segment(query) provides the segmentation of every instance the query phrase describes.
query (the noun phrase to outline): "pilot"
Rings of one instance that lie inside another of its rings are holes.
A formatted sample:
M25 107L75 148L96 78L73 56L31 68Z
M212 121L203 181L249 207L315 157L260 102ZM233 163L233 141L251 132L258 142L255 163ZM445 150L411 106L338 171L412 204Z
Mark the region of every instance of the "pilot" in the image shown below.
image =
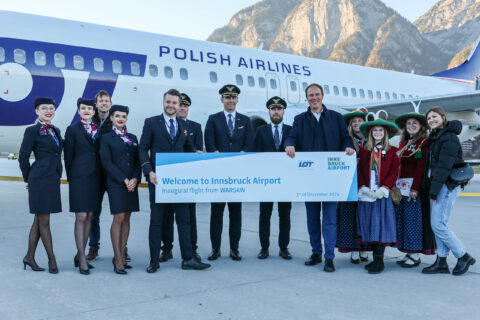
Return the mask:
M187 118L191 104L191 98L186 94L182 92L180 104L178 109L177 116L185 121L187 125L188 135L197 150L203 150L203 135L200 123L198 123L188 119ZM172 206L167 206L164 215L162 237L163 246L162 247L162 253L159 260L161 262L165 262L173 258L172 252L174 233L174 211ZM197 251L197 235L196 212L196 203L189 203L191 234L192 247L194 251L194 255L197 260L201 262L201 258Z
M64 152L64 159L66 172L69 183L69 196L70 212L75 212L75 226L74 230L77 249L77 253L74 259L74 265L79 268L79 272L85 275L89 275L89 266L85 254L85 247L90 229L92 214L99 211L100 204L99 200L100 192L101 166L98 154L100 133L97 125L93 123L92 118L95 113L95 100L77 99L77 110L81 120L67 127L65 135Z
M61 155L63 147L63 142L60 130L51 123L55 115L55 101L50 98L36 98L34 105L38 120L36 124L26 128L20 149L18 159L24 180L27 184L30 213L35 214L33 224L30 230L27 255L23 258L24 270L28 264L33 271L44 271L45 269L38 266L35 260L35 253L39 239L41 238L48 256L49 272L53 274L59 273L53 249L50 227L50 214L62 212L60 188L60 182L62 171ZM30 154L34 152L35 160L30 166Z
M139 148L139 154L143 171L149 183L150 205L151 210L149 232L150 263L147 269L147 273L155 273L160 267L159 262L160 250L163 230L162 226L166 208L169 206L173 206L178 229L178 233L182 258L182 269L205 269L211 266L195 259L192 246L189 207L187 203L175 203L171 204L157 203L155 197L155 187L158 183L155 171L155 163L157 153L170 153L195 152L196 150L188 135L187 123L176 115L181 99L180 93L176 89L171 89L164 93L163 106L164 114L146 119L144 125Z
M237 86L229 84L222 87L219 91L224 108L223 111L210 115L207 121L205 131L205 143L207 152L248 152L252 150L253 140L253 131L250 124L250 118L237 112L236 107L238 103L238 97L240 90ZM230 256L233 261L241 261L241 256L239 252L239 242L241 235L241 212L242 204L239 202L229 202L228 204L230 223L229 227L230 249ZM208 259L215 260L221 256L220 252L223 223L223 213L226 203L211 203L210 235L212 247L212 251Z
M285 140L289 133L292 127L283 123L283 116L288 103L284 100L276 95L267 101L266 106L268 110L271 122L270 124L263 125L257 128L254 141L253 152L283 152ZM293 259L288 249L290 229L290 214L292 205L291 202L278 202L279 222L279 233L278 242L280 250L279 256L287 260ZM260 259L266 259L269 255L269 250L270 222L273 209L273 202L261 202L260 205L259 231L261 250L257 257Z
M285 142L287 155L293 158L296 151L321 152L329 151L334 152L344 151L349 155L355 154L352 140L347 131L345 121L342 115L337 112L326 108L323 104L323 88L318 84L315 83L308 85L305 91L307 101L309 105L308 110L296 116L291 130ZM312 249L312 255L305 261L305 265L312 266L322 262L322 253L321 234L323 229L323 235L325 246L325 258L324 271L329 272L335 272L333 261L334 257L334 250L337 238L337 217L336 213L337 207L337 202L305 202L307 214L307 223ZM321 229L320 215L323 206L323 213L322 217L323 227Z
M87 255L87 260L90 262L94 261L98 258L98 254L100 242L100 231L99 218L101 213L103 198L106 191L106 177L102 168L101 171L101 182L99 190L99 209L95 211L92 217L91 226L89 236L89 251ZM107 91L101 90L95 95L95 102L96 112L92 119L93 122L97 127L101 135L110 132L112 129L112 122L109 116L109 112L112 105L111 97ZM127 261L130 261L127 251Z

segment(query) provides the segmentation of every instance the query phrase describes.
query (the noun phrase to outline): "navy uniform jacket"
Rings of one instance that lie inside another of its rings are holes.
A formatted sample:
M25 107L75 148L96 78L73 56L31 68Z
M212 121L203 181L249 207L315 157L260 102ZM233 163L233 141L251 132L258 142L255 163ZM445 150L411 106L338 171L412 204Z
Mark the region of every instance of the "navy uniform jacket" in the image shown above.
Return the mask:
M156 153L169 153L196 152L196 147L192 144L192 140L188 138L189 131L188 133L187 125L185 121L177 117L178 130L175 139L172 141L166 127L163 115L146 118L139 146L139 156L144 175L148 177L149 171L155 171Z
M335 152L336 151L345 151L346 147L354 148L352 140L348 133L345 121L342 115L334 110L329 110L324 106L322 107L325 109L324 114L322 109L322 117L324 117L323 126L324 133L327 147L327 151ZM290 146L294 146L297 151L313 151L313 127L315 119L309 107L306 112L304 112L296 116L291 130L285 142L285 147Z
M187 125L188 135L196 149L202 151L203 149L203 135L202 131L201 126L199 123L187 119L186 121Z
M272 128L271 124L267 124L261 126L257 128L253 148L253 152L277 152L274 141L273 136ZM282 137L278 152L283 152L285 149L285 141L288 136L290 131L292 127L283 123L282 133Z
M24 181L28 183L29 179L45 179L49 178L54 179L57 181L61 178L62 172L61 156L63 145L60 129L55 126L55 130L59 143L58 148L53 137L47 132L47 135L40 135L41 122L34 125L29 127L25 131L24 137L21 146L18 159ZM35 156L35 161L31 167L29 160L32 150Z
M88 176L94 174L101 175L101 167L100 160L98 156L100 129L97 130L95 144L87 133L82 123L79 120L78 122L68 127L67 128L65 136L64 151L64 159L67 179Z
M205 131L205 143L207 152L251 152L253 144L253 131L250 124L250 118L237 112L236 115L234 133L230 138L227 122L224 111L222 111L215 114L210 115L207 121Z
M113 131L102 135L100 146L100 157L102 165L106 173L107 179L107 187L124 186L124 180L135 178L140 182L141 178L141 172L140 163L138 157L138 141L136 136L130 133L126 133L133 142L131 146L127 146L119 136Z

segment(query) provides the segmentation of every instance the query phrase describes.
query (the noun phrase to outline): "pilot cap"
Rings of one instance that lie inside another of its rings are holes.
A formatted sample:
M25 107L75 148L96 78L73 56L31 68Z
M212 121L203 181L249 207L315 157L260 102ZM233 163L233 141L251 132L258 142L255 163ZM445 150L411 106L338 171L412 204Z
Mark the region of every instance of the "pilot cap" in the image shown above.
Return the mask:
M81 104L83 104L89 106L95 107L95 102L94 100L90 100L81 98L78 98L77 101L77 108L79 108Z
M180 105L181 104L189 106L191 105L191 101L190 97L186 94L185 93L181 93Z
M281 108L286 109L287 105L287 104L285 100L277 96L275 96L271 98L266 102L266 106L268 109L275 108Z
M122 112L126 112L128 116L129 111L129 107L128 106L118 105L114 105L110 108L109 115L110 116L116 111Z
M228 84L224 86L219 90L219 94L220 94L224 97L235 97L239 95L241 91L240 90L238 87L232 84Z
M40 98L36 98L34 102L35 108L36 109L39 105L46 104L51 104L55 105L55 103L54 99L50 98L42 97L38 97Z

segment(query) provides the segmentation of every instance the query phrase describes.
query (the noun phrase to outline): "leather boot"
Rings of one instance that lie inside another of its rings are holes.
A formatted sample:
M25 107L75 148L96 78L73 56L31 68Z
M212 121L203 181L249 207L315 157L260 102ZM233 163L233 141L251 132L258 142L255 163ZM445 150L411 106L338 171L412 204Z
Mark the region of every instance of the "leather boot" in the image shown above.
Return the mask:
M437 256L435 263L427 267L425 267L422 271L422 273L427 274L447 273L450 273L449 268L447 262L447 258L445 257L441 257Z
M459 258L455 267L452 273L454 275L461 275L467 272L469 268L470 265L474 265L476 261L474 258L467 253L463 256L464 257Z
M377 274L381 273L384 269L384 255L385 247L380 245L375 245L373 253L373 257L374 259L373 263L368 269L368 273L371 274Z

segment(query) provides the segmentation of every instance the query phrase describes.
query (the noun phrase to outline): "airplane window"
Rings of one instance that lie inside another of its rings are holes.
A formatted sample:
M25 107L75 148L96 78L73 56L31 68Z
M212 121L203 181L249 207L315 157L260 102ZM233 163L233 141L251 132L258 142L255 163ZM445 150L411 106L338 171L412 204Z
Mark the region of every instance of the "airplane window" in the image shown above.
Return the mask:
M348 96L348 89L345 87L342 88L343 96Z
M413 98L413 97L410 93L409 98Z
M212 83L216 83L218 80L216 72L211 71L209 74L210 78L210 80Z
M104 70L104 63L103 59L99 58L94 58L93 63L94 61L94 70L98 72L103 72Z
M304 92L308 86L309 85L305 82L304 83L303 81L302 86Z
M389 92L385 92L385 96L386 100L390 100L390 96Z
M295 81L290 81L290 86L292 91L295 92L297 91L297 85Z
M326 94L330 94L330 90L328 85L324 85L323 87L325 95ZM305 92L306 88L306 86L304 90Z
M2 47L0 47L0 62L3 62L5 59L5 49Z
M24 50L20 49L15 49L14 52L14 61L17 63L22 64L26 63L26 54Z
M188 78L188 70L184 68L180 68L180 78L183 80L187 80Z
M63 54L59 53L55 53L54 56L54 63L57 68L64 68L66 64L65 60L65 56Z
M265 86L265 78L261 77L260 78L259 76L258 81L260 88L265 88L266 84Z
M165 67L164 68L164 74L166 78L171 79L173 76L173 71L171 67L167 66Z
M372 90L368 90L368 95L369 99L373 99L373 94Z
M351 88L351 95L352 97L356 97L357 95L356 89L355 88Z
M398 97L396 93L393 93L393 99L396 100L398 99Z
M277 89L277 83L275 79L270 79L270 85L271 89Z
M401 94L401 99L405 99L405 97L406 99L405 94Z
M248 84L250 87L254 87L255 85L255 81L253 77L254 76L248 76L247 80L248 82Z
M74 68L78 70L83 70L84 68L84 60L82 56L76 55L73 58L73 60Z
M34 56L34 60L35 64L41 66L45 66L46 64L46 56L44 52L42 51L35 51Z
M380 91L376 91L376 98L377 100L381 100L383 98L381 96L381 92Z
M138 62L131 62L130 65L132 75L138 76L139 74L140 76L140 66Z
M236 77L236 81L237 85L238 85L242 86L243 84L243 78L242 76L237 74Z
M112 68L113 72L118 74L122 73L122 63L118 60L112 60Z
M152 64L149 65L149 70L150 76L155 77L159 76L158 75L158 67L156 65Z
M337 97L339 94L339 88L336 86L333 87L334 91L334 93Z
M365 98L365 93L363 89L359 89L359 93L361 98Z

